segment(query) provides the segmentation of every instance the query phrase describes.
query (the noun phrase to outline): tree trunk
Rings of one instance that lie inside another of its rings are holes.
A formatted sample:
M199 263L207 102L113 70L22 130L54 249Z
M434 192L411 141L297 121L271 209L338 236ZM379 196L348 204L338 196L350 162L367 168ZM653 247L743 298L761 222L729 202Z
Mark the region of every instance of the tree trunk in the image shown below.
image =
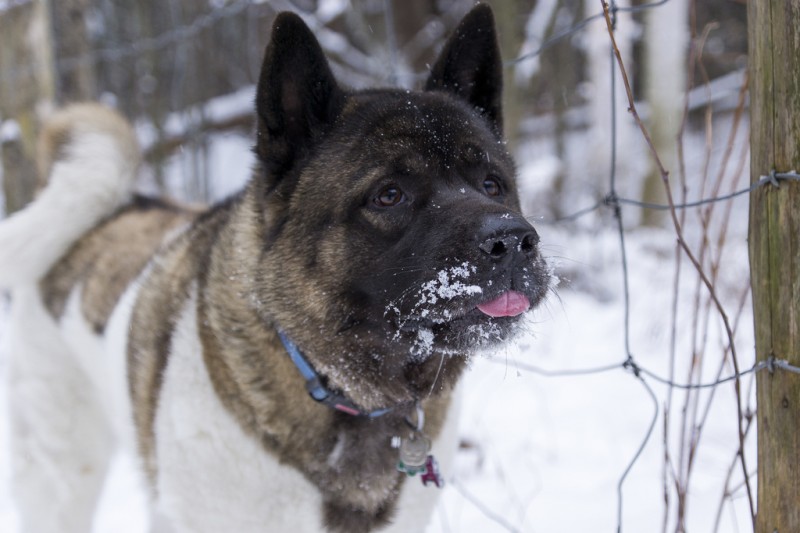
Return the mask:
M612 53L606 25L601 22L589 25L585 30L586 77L592 89L588 112L590 127L584 152L586 173L585 178L607 187L610 172L614 172L615 192L620 196L629 198L639 194L639 184L631 181L638 151L631 149L639 135L628 111L629 105L620 74ZM616 40L624 65L631 65L634 26L630 13L619 12L615 35ZM584 0L586 15L593 15L603 11L600 0ZM617 7L630 7L631 0L618 0ZM615 89L611 94L612 80L612 63ZM616 158L612 156L612 148L615 144L617 148ZM612 98L615 109L612 114ZM616 138L612 138L612 132L616 133Z
M36 143L39 127L39 120L35 110L53 102L55 93L53 73L52 47L48 1L43 0L9 7L0 18L0 69L4 74L0 79L0 115L5 121L1 138L2 148L3 184L6 216L24 207L33 197L37 182L36 161Z
M59 60L68 60L58 71L57 82L57 93L58 101L61 105L71 102L78 102L94 99L96 95L95 68L91 53L91 45L88 34L87 21L90 0L53 0L51 4L51 18L53 22L53 32L54 46Z
M655 147L665 167L673 177L677 175L677 140L683 113L683 98L686 88L686 44L689 40L687 0L673 0L660 8L649 10L645 15L645 43L644 80L646 97L650 111L648 126ZM666 196L660 171L652 164L643 186L642 201L650 203L665 203ZM642 224L646 226L658 226L664 218L665 212L645 209L642 214Z
M507 1L490 0L488 3L492 6L495 16L501 55L504 59L515 57L521 46L524 35L524 17L520 15L523 11L523 6L521 0ZM519 127L523 109L520 92L516 83L513 69L506 68L503 73L503 111L504 133L509 153L516 154L519 138Z
M797 22L800 18L800 0L759 0L748 2L749 57L751 73L751 179L755 181L772 170L782 172L800 170L800 35L797 30ZM779 188L768 186L759 188L751 195L749 239L757 357L760 361L772 356L800 367L800 183L784 181ZM758 512L756 527L758 533L788 533L800 530L800 377L777 368L774 372L762 371L757 377L758 415Z

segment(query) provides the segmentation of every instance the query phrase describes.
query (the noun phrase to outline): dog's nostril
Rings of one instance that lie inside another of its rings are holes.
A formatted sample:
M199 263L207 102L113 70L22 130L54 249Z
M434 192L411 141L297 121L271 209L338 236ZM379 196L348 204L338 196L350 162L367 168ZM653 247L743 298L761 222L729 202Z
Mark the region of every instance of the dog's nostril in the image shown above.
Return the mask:
M499 257L504 256L507 251L506 244L502 241L497 240L491 247L488 253L494 257Z
M538 239L535 233L529 233L524 236L519 246L519 250L524 253L529 253L535 250Z
M480 249L491 257L496 259L505 256L509 251L513 243L510 242L508 238L493 237L493 238L488 239L478 246Z

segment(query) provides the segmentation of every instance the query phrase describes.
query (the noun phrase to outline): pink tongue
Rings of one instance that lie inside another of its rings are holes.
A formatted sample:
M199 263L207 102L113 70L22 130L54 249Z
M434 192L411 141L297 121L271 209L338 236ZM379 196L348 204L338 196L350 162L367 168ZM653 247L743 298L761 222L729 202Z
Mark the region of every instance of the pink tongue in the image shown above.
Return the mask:
M507 291L497 298L491 301L480 304L477 307L480 311L489 316L493 317L516 316L526 311L530 308L530 301L525 295L514 291Z

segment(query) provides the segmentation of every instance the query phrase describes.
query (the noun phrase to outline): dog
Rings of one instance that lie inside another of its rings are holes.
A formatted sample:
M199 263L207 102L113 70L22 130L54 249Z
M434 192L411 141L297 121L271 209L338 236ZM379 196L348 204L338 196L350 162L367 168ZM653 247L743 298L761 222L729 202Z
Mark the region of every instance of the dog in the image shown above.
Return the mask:
M514 164L502 141L502 66L491 9L480 4L467 14L445 45L422 90L374 89L350 91L337 82L315 37L297 14L281 13L274 22L255 96L256 127L253 176L240 193L207 209L194 209L132 192L141 157L131 125L114 112L89 103L63 109L44 127L41 152L47 157L48 184L32 204L0 223L0 286L11 289L9 390L14 491L25 532L88 532L110 458L118 444L137 454L153 500L153 527L182 532L423 532L456 448L457 382L473 354L508 342L522 327L524 316L545 298L549 279L536 231L520 213Z

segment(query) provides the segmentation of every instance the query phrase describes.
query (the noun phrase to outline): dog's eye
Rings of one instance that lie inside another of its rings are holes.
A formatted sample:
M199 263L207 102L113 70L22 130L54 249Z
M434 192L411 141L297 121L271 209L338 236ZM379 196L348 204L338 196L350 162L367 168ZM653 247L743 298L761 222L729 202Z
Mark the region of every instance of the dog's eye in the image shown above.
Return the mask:
M499 182L497 178L493 176L488 176L483 182L483 187L485 192L488 196L495 197L502 195L502 187Z
M383 189L374 197L373 202L380 207L391 207L396 206L403 202L406 198L402 190L395 186L388 186Z

